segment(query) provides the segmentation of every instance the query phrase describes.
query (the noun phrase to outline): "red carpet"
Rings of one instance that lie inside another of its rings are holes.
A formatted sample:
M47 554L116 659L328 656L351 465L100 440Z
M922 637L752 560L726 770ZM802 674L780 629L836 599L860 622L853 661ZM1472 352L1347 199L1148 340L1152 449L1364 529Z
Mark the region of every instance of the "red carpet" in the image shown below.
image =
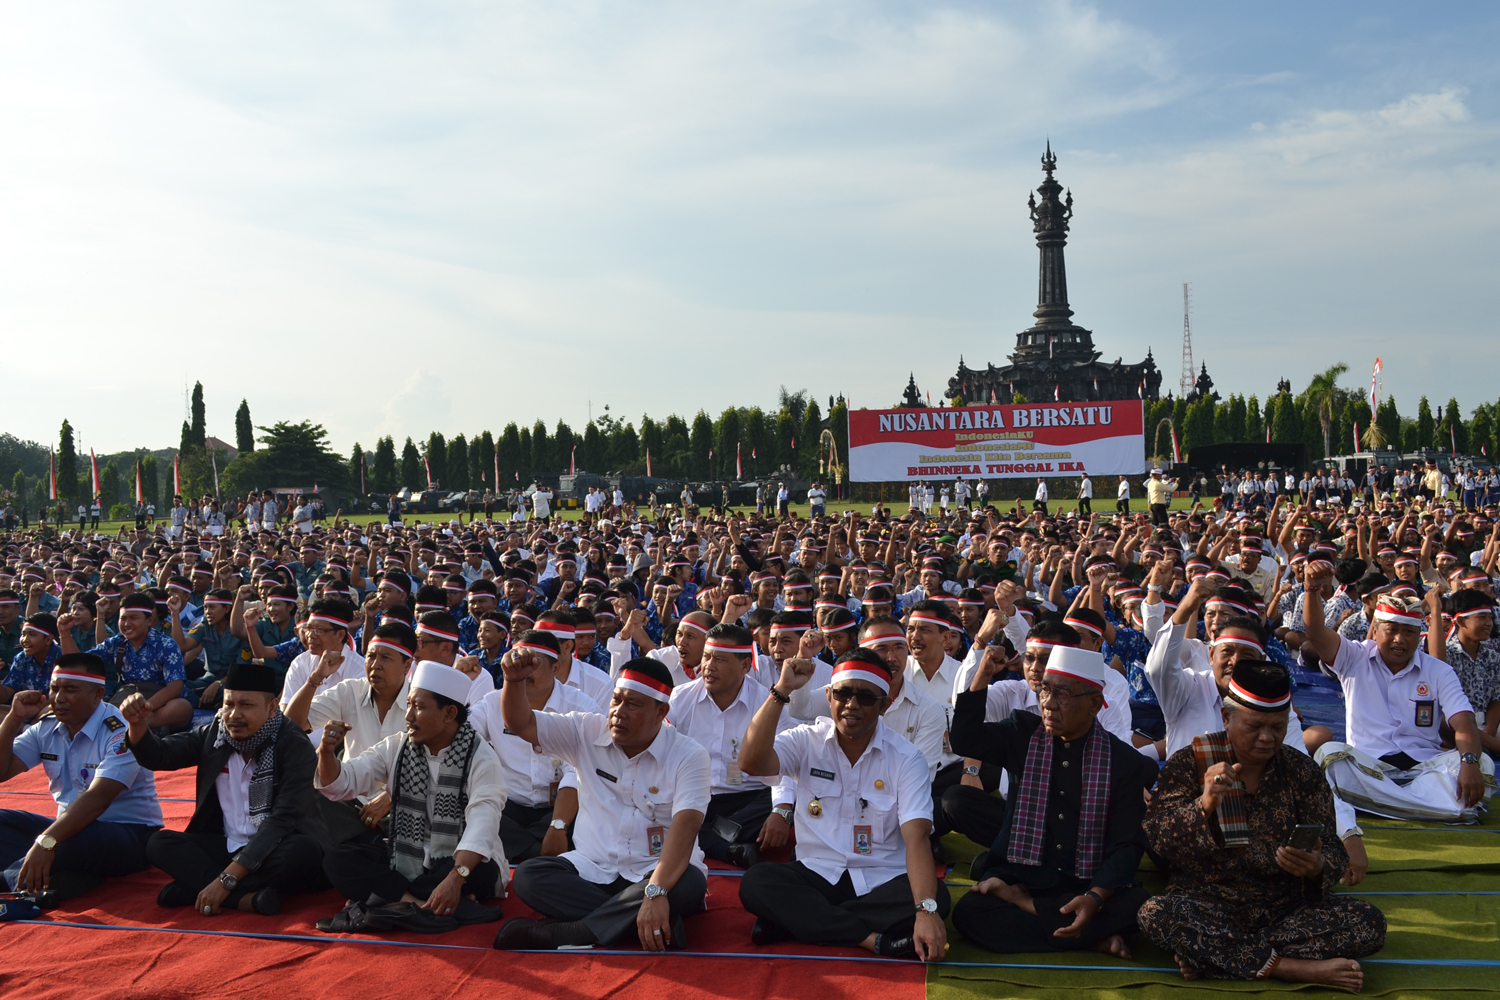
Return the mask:
M925 995L925 971L919 964L870 959L864 951L782 945L757 950L748 938L753 919L739 906L737 878L710 877L708 911L686 922L690 951L660 956L582 952L523 954L496 952L489 947L499 923L461 929L446 935L323 935L314 930L313 921L336 912L342 902L333 891L284 899L284 912L274 918L235 913L206 918L190 909L164 910L154 903L166 876L154 870L106 883L102 890L47 913L50 923L88 925L79 927L13 923L0 925L6 960L0 970L0 995L34 998L161 998L270 995L290 997L432 998L505 992L505 996L587 1000L604 997L700 998L741 996L865 1000L921 1000ZM168 827L182 830L192 812L193 771L158 774L158 789ZM52 815L53 809L40 768L0 786L0 806ZM506 917L536 915L513 897L502 904ZM841 956L869 961L807 960L795 955Z

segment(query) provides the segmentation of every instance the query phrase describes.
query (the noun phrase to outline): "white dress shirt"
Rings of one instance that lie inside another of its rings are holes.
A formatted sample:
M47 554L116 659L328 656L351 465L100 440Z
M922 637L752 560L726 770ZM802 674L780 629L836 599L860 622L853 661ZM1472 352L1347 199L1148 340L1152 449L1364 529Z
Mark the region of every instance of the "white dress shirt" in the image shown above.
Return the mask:
M951 752L948 735L951 723L955 681L960 671L960 665L958 661L945 654L939 666L929 680L915 656L908 657L904 684L913 686L917 691L926 694L943 707L945 716L941 747L940 767L947 766L962 759Z
M711 769L710 790L713 795L743 793L773 784L760 777L745 774L738 768L738 753L751 720L770 695L766 688L747 675L734 700L727 709L720 710L701 678L675 688L672 693L668 720L672 726L704 747L709 753ZM773 804L790 804L796 801L795 787L790 781L774 783L772 795ZM783 712L778 731L792 727L795 723Z
M232 853L241 849L253 838L266 814L252 816L249 811L249 791L255 765L254 760L247 760L243 754L233 753L216 779L215 786L223 816L223 827L228 851Z
M1200 640L1185 637L1186 626L1168 621L1158 633L1145 662L1144 669L1164 715L1166 726L1166 757L1191 744L1196 736L1223 731L1222 698L1207 658L1206 647ZM1306 754L1301 723L1295 712L1290 711L1284 744Z
M598 711L607 713L611 702L614 685L609 675L591 664L585 663L574 658L570 670L566 685L586 695L597 707ZM482 672L481 677L488 676L487 672Z
M543 752L573 764L579 778L579 811L573 834L575 849L562 855L588 881L606 885L621 877L637 881L647 878L658 865L662 844L677 812L705 812L710 798L710 759L701 745L664 724L652 744L632 759L613 743L605 716L597 713L536 714L537 744ZM689 862L707 874L703 855L695 840Z
M930 783L934 779L942 761L943 737L948 725L948 714L936 700L903 680L900 691L888 706L882 720L891 733L913 744L922 754L928 766ZM798 710L790 714L812 723L820 718L831 718L826 691L831 678L831 672L816 688L810 683L794 693L791 708ZM796 696L805 693L805 697L799 702Z
M497 753L487 742L480 740L473 751L466 788L467 800L463 833L455 850L472 852L498 863L501 874L501 886L508 880L508 868L499 832L501 816L508 792L504 771ZM338 801L371 796L388 785L397 768L408 735L404 732L387 738L356 757L343 761L339 777L327 785L320 784L315 776L314 784L329 800ZM427 809L430 819L437 785L436 770L442 753L433 754L423 748L429 764L431 779L428 783ZM424 864L431 864L432 858L424 851Z
M796 822L798 860L833 885L839 882L847 870L856 894L863 895L906 872L906 853L900 825L913 820L932 820L932 792L926 762L917 748L894 734L882 721L859 760L852 765L838 743L833 720L825 718L778 733L774 745L783 777L795 779L799 788ZM808 807L815 800L819 803L816 816Z
M1338 655L1328 668L1340 681L1346 704L1347 743L1374 757L1403 752L1420 762L1442 753L1440 724L1459 714L1474 711L1452 667L1420 650L1406 667L1394 674L1386 665L1374 640L1356 642L1341 637Z
M494 691L470 708L469 722L496 750L500 758L509 792L507 800L532 808L550 807L555 800L555 792L567 787L578 788L576 769L561 759L541 752L504 727L500 691ZM557 714L598 711L593 701L576 688L554 682L542 712Z
M410 683L404 684L382 720L375 703L374 691L362 676L358 679L342 680L315 695L307 714L313 742L321 742L321 731L328 721L339 721L351 727L344 737L344 758L352 759L384 740L405 731L405 716Z
M303 651L291 661L284 679L280 707L284 711L301 688L317 669L320 656L309 651ZM346 680L365 681L364 657L347 646L343 651L343 659L339 668L329 677L324 679L315 690L321 693Z

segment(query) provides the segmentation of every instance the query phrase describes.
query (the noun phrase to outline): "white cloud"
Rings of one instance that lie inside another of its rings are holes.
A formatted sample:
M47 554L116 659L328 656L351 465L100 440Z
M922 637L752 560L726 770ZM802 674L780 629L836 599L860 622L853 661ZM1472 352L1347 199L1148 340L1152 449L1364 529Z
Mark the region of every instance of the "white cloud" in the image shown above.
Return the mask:
M1433 246L1493 231L1493 132L1457 86L1429 88L1370 111L1324 102L1217 133L1164 142L1151 127L1214 89L1163 36L1078 3L1012 9L779 3L743 7L577 3L462 6L328 4L4 9L0 26L0 327L7 331L8 430L48 439L64 414L103 450L175 439L183 380L205 381L211 428L223 438L242 396L260 423L308 418L326 423L336 444L501 428L509 420L584 423L589 400L626 414L769 402L780 383L876 405L895 399L912 369L925 389L939 390L959 357L999 361L1033 308L1035 264L1024 202L1049 135L1080 205L1070 262L1079 321L1096 329L1102 351L1134 360L1150 344L1168 370L1176 358L1176 284L1197 279L1205 350L1219 379L1275 380L1275 351L1346 320L1390 338L1395 317L1435 301L1410 286L1434 279ZM97 363L69 365L64 386L26 376L73 354ZM1296 93L1299 75L1277 63L1251 82ZM1478 316L1482 301L1470 293L1449 301L1456 315Z

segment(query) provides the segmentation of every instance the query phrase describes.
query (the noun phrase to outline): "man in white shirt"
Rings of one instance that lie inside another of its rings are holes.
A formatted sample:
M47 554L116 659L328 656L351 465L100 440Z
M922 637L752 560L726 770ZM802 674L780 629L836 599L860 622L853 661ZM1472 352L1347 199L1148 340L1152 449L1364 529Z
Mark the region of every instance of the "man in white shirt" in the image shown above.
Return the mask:
M352 904L334 917L318 923L320 931L382 930L387 919L399 928L401 918L425 909L430 917L449 919L422 929L443 930L499 917L498 912L474 902L503 893L508 868L498 832L507 787L498 754L468 723L466 703L471 681L462 671L426 660L412 671L405 731L387 738L353 759L339 761L345 733L339 723L326 724L318 750L316 786L330 800L348 800L389 787L393 803L389 847L378 838L335 845L325 854L324 870L336 889Z
M550 516L550 502L553 497L552 491L545 487L536 487L531 497L533 508L533 514L536 519L544 521Z
M298 502L293 510L292 517L294 531L298 533L309 534L313 531L313 506L306 496L298 497Z
M569 611L553 610L541 614L535 624L536 629L548 633L558 641L559 653L555 674L558 681L579 691L592 700L600 711L607 711L612 695L611 679L601 669L580 661L574 655L576 647L576 620Z
M807 493L807 497L810 507L810 516L814 518L821 516L825 513L827 494L820 484L814 483Z
M1092 512L1091 503L1093 495L1093 489L1092 482L1087 473L1082 472L1078 490L1078 516L1089 516Z
M1130 509L1129 507L1130 499L1130 485L1127 477L1121 476L1118 481L1117 494L1117 512L1128 514Z
M1047 506L1049 495L1047 485L1044 478L1038 477L1034 498L1033 511L1040 511L1044 516L1049 516Z
M1275 592L1279 576L1277 563L1265 559L1261 538L1254 536L1241 537L1238 554L1226 555L1223 562L1237 571L1236 575L1243 577L1251 582L1262 601L1269 603Z
M366 645L363 677L344 679L325 687L325 669L331 665L338 674L338 661L324 655L302 686L293 692L283 711L304 732L319 733L331 723L344 728L344 759L352 759L387 738L404 732L408 693L406 679L416 646L415 632L404 622L390 621L373 630ZM390 794L383 788L373 794L347 802L319 798L331 842L338 843L359 836L374 836L390 810Z
M932 800L926 765L918 749L889 731L880 718L887 707L891 674L882 657L867 649L855 649L844 655L834 669L827 693L832 717L782 731L779 716L791 693L813 679L814 663L798 656L783 664L781 676L748 728L740 756L748 773L796 779L799 790L797 817L798 860L788 864L762 863L746 873L740 887L741 903L757 917L751 939L760 946L790 939L806 943L859 947L883 956L941 961L946 951L947 892L937 884L930 846Z
M1320 590L1331 574L1326 563L1309 564L1304 618L1308 643L1341 685L1345 697L1347 743L1328 742L1314 756L1323 765L1339 797L1377 815L1421 821L1476 822L1478 806L1492 796L1494 763L1482 752L1474 712L1452 667L1420 649L1423 605L1404 597L1380 597L1373 617L1372 638L1355 643L1325 625ZM1439 591L1429 590L1426 609L1430 634L1444 636ZM1443 752L1440 722L1446 721L1452 730L1455 749ZM1403 771L1419 772L1410 782L1398 786L1391 777ZM1370 770L1381 773L1382 779L1373 779Z
M294 657L288 667L282 690L281 707L285 712L293 697L309 682L315 682L314 694L346 680L363 680L365 676L364 659L348 641L348 631L353 615L353 607L341 599L327 598L312 603L308 617L298 627L299 636L306 646L305 650ZM260 643L255 628L246 629L252 653L256 658L268 658L276 654Z
M780 848L788 842L796 796L795 784L783 779L774 786L744 772L739 757L744 734L755 711L766 698L767 689L748 675L755 663L754 639L748 629L732 624L718 624L709 631L703 649L697 678L685 684L673 685L668 722L708 750L711 764L711 796L698 841L706 856L746 869L760 861L760 850Z
M530 744L573 765L579 778L579 813L574 828L575 849L557 857L535 857L516 868L514 888L523 902L554 920L548 924L519 917L504 924L493 943L497 949L542 949L616 943L634 932L643 949L657 952L687 946L682 921L705 908L706 872L696 841L710 799L711 767L708 753L699 744L665 724L673 685L670 674L660 662L643 657L627 662L616 681L607 716L593 713L537 714L528 703L524 683L534 669L534 654L513 650L502 659L501 709L507 729Z
M501 818L500 833L507 858L516 863L538 856L559 856L569 848L568 832L578 815L578 778L573 766L525 742L504 727L500 691L492 691L471 708L470 724L499 752L509 793ZM598 705L580 691L556 680L555 670L559 657L559 644L550 633L533 630L524 633L513 648L531 653L535 670L525 681L527 697L533 711L558 714L598 712Z
M942 706L944 711L944 724L939 769L933 778L932 790L935 803L947 788L959 782L962 776L962 759L951 752L948 734L956 680L961 665L946 653L944 643L945 635L959 627L941 601L923 600L914 604L907 619L906 636L909 654L905 670L905 682L918 692L924 693ZM939 815L935 819L934 851L940 850L936 838L947 832L945 820Z

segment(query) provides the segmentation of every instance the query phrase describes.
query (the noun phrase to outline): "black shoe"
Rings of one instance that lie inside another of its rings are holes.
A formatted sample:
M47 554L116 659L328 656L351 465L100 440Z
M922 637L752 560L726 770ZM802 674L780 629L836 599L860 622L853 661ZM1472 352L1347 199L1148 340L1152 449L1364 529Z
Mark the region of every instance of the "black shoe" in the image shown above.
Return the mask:
M96 888L102 880L97 876L75 871L61 871L52 873L51 882L51 890L43 895L51 896L51 906L44 905L42 909L49 909L61 902L82 896Z
M357 902L348 904L342 911L332 917L319 919L315 924L316 929L323 932L344 933L362 929L367 912L366 905Z
M766 946L790 940L792 936L782 926L767 918L757 917L751 932L752 943L758 946Z
M897 959L914 959L917 955L914 938L910 935L895 937L889 934L880 934L876 936L874 954Z
M157 902L159 906L170 908L176 908L194 905L198 894L180 883L173 881L164 886L159 892Z
M270 886L256 892L252 898L252 909L258 914L269 916L279 914L281 910L281 902L278 891Z
M731 864L742 869L748 869L761 861L761 853L757 843L733 843L726 849L726 860Z
M460 900L452 915L460 926L496 921L502 918L502 910L498 907L484 905L464 895Z
M524 918L515 918L506 922L497 933L493 943L494 948L500 950L554 950L557 946L540 921Z

